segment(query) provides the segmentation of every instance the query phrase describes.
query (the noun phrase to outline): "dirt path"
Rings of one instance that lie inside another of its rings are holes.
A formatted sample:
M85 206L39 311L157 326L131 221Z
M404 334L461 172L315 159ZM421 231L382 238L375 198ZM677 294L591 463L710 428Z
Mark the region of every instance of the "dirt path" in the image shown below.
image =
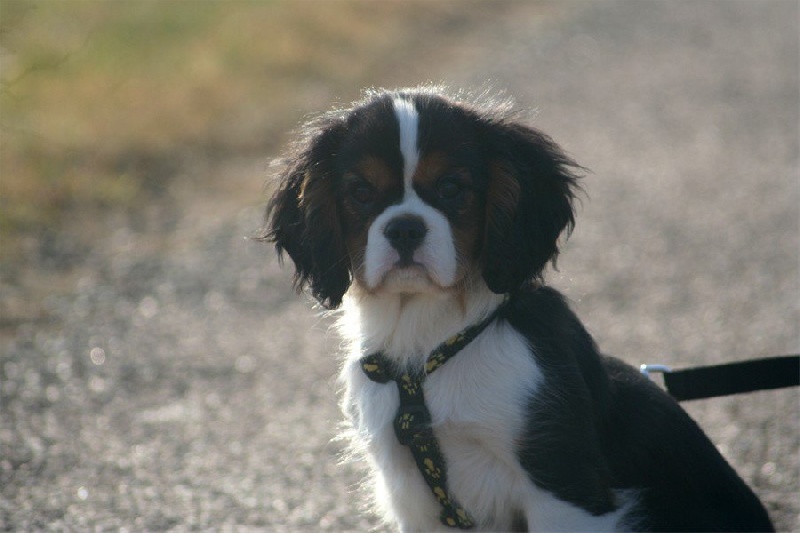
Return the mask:
M245 526L272 531L363 530L374 524L360 512L352 490L359 480L358 465L337 466L341 444L332 440L340 417L336 404L336 338L327 332L329 324L291 291L289 270L280 270L269 248L246 240L260 222L259 197L265 164L233 157L224 161L188 161L168 203L156 204L136 217L113 216L101 222L109 227L75 275L75 289L46 301L49 323L21 323L12 338L3 340L0 362L0 528L11 530L125 528L129 530L204 529ZM588 195L552 283L567 293L604 350L633 362L658 362L680 366L798 351L798 273L800 192L798 188L798 7L796 2L720 2L572 3L545 13L525 3L458 40L448 40L428 62L410 57L374 85L410 84L427 78L478 87L489 80L539 112L534 122L561 143L579 162L593 170L583 183ZM687 407L763 499L781 530L800 530L797 390L693 403ZM214 177L215 186L197 191L195 176Z

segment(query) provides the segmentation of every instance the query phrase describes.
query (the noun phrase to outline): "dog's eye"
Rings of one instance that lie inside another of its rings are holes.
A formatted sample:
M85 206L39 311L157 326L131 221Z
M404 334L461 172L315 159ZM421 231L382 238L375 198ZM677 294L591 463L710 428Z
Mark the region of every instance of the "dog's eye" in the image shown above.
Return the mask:
M437 185L437 194L441 200L452 200L457 198L463 190L463 186L457 176L449 176L440 179Z
M353 184L349 187L348 192L351 198L357 203L363 205L367 205L373 202L375 198L375 191L373 187L367 183L362 181Z

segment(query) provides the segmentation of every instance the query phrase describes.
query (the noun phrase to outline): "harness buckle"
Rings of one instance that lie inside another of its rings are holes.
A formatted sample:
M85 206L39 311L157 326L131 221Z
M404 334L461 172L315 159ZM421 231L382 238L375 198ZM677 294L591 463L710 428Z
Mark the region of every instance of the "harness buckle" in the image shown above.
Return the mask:
M414 404L412 405L401 405L394 422L394 426L395 434L400 444L406 446L424 444L424 441L433 439L433 434L431 428L431 416L428 410L424 404Z

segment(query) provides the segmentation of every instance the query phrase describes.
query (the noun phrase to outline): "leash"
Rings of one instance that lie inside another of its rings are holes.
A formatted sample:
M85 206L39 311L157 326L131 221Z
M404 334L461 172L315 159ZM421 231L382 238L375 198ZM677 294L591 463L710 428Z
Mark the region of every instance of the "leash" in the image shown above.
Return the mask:
M426 377L444 364L479 335L497 316L504 306L501 305L481 322L467 328L438 346L428 357L422 374L413 374L405 370L399 370L394 363L380 351L363 357L360 362L362 370L370 380L379 383L394 381L398 389L400 404L394 422L395 435L400 444L409 448L417 467L426 483L442 508L440 520L444 525L461 529L470 529L475 526L474 521L464 509L450 496L447 486L446 467L445 460L431 426L431 415L425 404L423 384Z
M662 373L666 389L677 401L711 398L762 390L770 390L798 386L800 385L800 355L790 355L735 362L717 365L694 367L675 371L665 365L640 365L640 372L650 379L650 373Z

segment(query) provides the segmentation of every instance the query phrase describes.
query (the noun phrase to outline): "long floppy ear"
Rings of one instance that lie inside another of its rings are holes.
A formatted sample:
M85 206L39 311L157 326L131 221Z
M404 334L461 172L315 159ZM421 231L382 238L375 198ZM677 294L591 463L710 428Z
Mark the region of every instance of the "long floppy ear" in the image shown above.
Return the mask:
M351 282L351 268L343 238L337 210L336 176L333 161L343 130L342 123L329 122L315 127L307 136L295 156L289 158L287 164L280 177L280 182L267 207L266 226L262 239L274 243L280 257L285 250L295 264L294 284L298 292L308 285L313 296L326 308L333 309L339 306Z
M534 129L511 122L497 121L488 126L486 145L488 149L490 180L488 190L483 277L491 291L499 294L511 292L530 280L540 279L547 262L556 260L559 251L558 238L566 228L570 232L574 224L573 203L578 177L574 172L580 169L548 136Z

